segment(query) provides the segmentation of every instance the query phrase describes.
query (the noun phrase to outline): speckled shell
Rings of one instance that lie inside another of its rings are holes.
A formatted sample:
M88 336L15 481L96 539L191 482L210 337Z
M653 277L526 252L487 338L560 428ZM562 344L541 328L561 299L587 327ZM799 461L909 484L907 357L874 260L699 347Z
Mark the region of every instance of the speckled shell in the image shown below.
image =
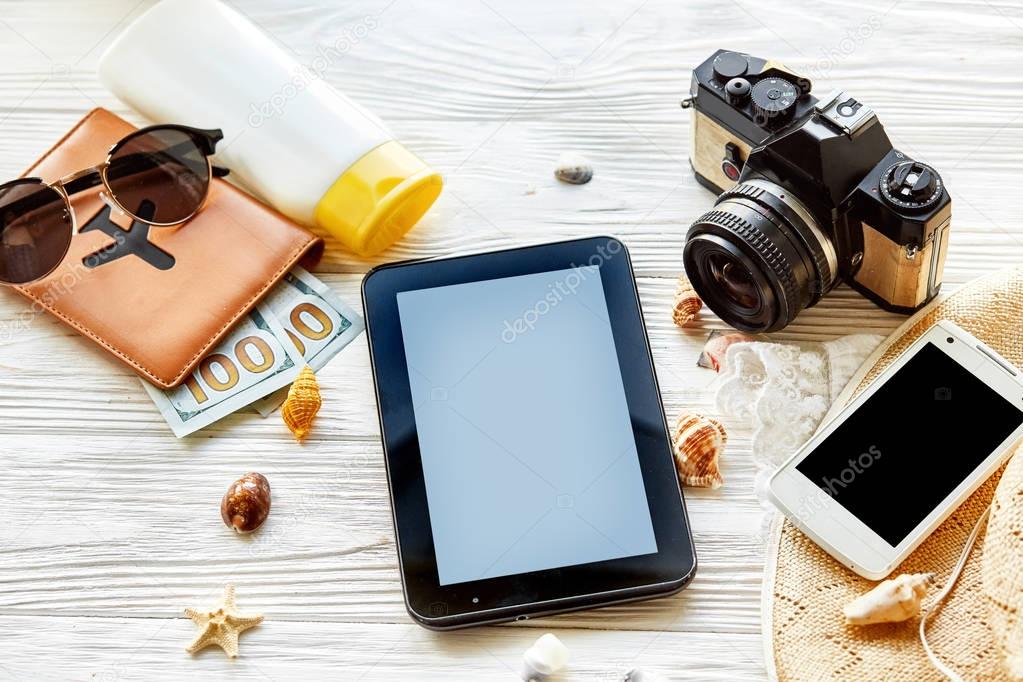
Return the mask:
M722 425L712 418L697 414L685 412L678 418L673 439L675 462L680 482L686 486L719 488L724 482L719 469L719 456L723 451L728 438Z
M593 168L585 158L579 154L569 152L561 155L559 159L554 173L556 178L561 181L566 183L579 185L588 183L593 178Z
M292 384L281 410L283 420L298 440L304 439L310 430L313 421L321 406L321 399L318 384L314 373L307 365Z
M672 314L672 319L677 326L683 327L689 323L696 315L702 307L702 301L695 291L686 275L682 274L679 278L678 285L676 290Z
M271 492L268 480L259 473L251 472L232 483L221 502L221 515L225 524L240 533L249 533L259 528L269 515L271 506Z

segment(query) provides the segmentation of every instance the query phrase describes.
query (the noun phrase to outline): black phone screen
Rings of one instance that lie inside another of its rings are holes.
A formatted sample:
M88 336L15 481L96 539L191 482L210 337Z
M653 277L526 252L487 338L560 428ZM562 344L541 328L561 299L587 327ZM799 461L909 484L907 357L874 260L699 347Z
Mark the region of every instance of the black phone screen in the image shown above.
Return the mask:
M894 547L918 525L1023 422L1023 412L932 343L927 344L797 465L796 469Z

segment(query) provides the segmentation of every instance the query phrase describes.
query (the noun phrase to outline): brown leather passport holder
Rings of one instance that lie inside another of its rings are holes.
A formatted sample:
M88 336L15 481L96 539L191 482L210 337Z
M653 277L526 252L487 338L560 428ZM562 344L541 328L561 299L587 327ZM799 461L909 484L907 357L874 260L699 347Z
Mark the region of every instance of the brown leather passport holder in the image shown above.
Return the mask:
M53 274L42 280L16 289L33 301L33 310L45 309L110 352L155 385L168 389L182 382L204 356L297 262L311 266L323 252L323 240L224 181L213 178L206 207L187 223L174 227L151 227L114 212L99 197L100 188L71 196L79 227L65 259ZM24 174L49 181L103 162L111 145L136 128L105 109L94 109Z

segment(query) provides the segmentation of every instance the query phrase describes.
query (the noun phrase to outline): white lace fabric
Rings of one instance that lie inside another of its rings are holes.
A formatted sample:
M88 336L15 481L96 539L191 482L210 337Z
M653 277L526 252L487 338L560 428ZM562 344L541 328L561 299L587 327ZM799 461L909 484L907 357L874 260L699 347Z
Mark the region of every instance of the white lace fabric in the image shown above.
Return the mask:
M758 497L766 501L766 482L771 473L800 447L813 434L833 402L856 370L884 338L877 335L856 334L825 342L787 343L751 342L734 344L727 349L716 393L717 410L727 418L746 421L752 428L752 456L758 470L755 484Z

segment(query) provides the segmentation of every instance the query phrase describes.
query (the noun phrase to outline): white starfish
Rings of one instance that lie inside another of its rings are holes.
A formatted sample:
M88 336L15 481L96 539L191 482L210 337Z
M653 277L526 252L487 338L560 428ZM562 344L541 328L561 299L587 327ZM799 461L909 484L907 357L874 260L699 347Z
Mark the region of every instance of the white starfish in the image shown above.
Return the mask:
M235 601L235 589L233 585L225 585L222 603L213 611L198 611L190 608L185 610L185 615L203 629L186 650L190 653L194 653L212 644L220 646L230 658L236 658L238 654L238 639L240 633L263 622L263 615L245 615L238 613Z

